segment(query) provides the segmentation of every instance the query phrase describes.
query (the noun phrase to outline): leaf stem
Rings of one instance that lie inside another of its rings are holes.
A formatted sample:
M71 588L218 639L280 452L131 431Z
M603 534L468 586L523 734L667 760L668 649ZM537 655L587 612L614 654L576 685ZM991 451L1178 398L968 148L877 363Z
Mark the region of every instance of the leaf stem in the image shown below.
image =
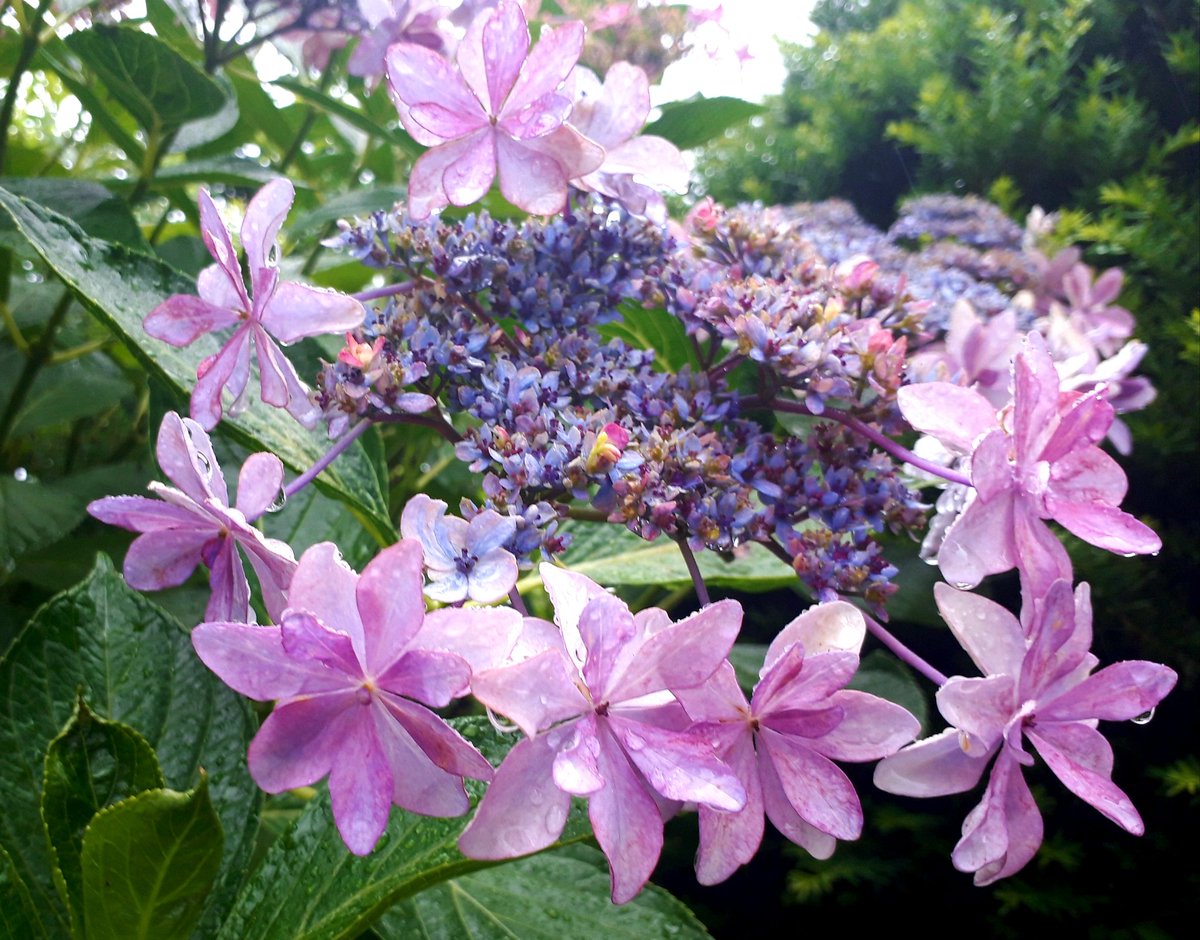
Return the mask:
M903 662L910 666L940 687L948 681L948 677L936 669L902 642L870 615L860 610L864 618L868 631Z
M2 449L20 409L42 367L51 360L51 352L55 335L60 327L73 300L73 295L69 290L65 290L53 311L41 336L30 348L28 356L18 377L3 415L0 415L0 449Z
M320 458L307 470L283 488L283 494L285 498L290 498L310 483L356 440L372 426L374 422L368 419L363 419L339 437L324 455Z

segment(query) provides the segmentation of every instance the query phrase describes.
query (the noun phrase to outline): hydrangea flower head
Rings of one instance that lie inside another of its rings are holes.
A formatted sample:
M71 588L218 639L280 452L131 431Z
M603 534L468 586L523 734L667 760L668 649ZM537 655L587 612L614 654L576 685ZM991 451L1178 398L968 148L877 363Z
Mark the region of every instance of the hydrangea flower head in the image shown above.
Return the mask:
M1020 769L1035 760L1024 748L1027 740L1067 788L1135 836L1143 832L1142 820L1126 794L1112 783L1113 752L1096 727L1096 720L1130 720L1154 708L1176 683L1176 673L1164 665L1141 661L1120 662L1093 673L1097 660L1091 653L1092 621L1089 586L1081 584L1073 594L1069 581L1058 580L1045 595L1023 609L1024 626L1005 609L987 599L938 583L935 594L941 614L985 677L977 678L952 677L936 694L940 712L954 727L916 743L879 763L874 782L884 791L921 798L967 791L978 782L993 755L997 755L982 802L968 816L951 859L959 870L975 873L975 884L986 885L1017 872L1032 858L1043 838L1043 822Z
M235 400L231 412L245 407L253 345L259 368L262 401L285 409L303 423L310 423L319 415L295 369L275 341L287 344L306 337L355 329L366 316L361 303L344 294L291 282L281 282L273 257L278 250L275 239L295 197L291 182L278 178L264 185L249 203L240 230L251 282L248 292L230 237L208 192L201 188L199 200L202 239L216 263L202 270L198 278L198 296L175 294L149 312L143 324L147 334L175 346L187 346L202 335L230 327L236 328L219 352L200 363L191 397L191 417L209 430L222 418L221 392L227 385Z
M868 761L889 755L914 738L921 726L904 708L872 695L843 688L858 668L858 653L865 636L863 615L850 605L841 601L817 605L788 624L770 645L750 704L745 698L728 663L722 666L702 688L677 693L692 719L705 723L705 733L721 741L721 754L746 786L746 806L736 814L700 807L700 847L696 862L697 879L706 885L723 881L756 853L764 831L764 813L785 836L822 860L831 856L838 839L856 839L862 833L862 807L852 784L833 760Z
M515 519L490 510L479 511L470 521L446 514L447 504L419 493L407 502L401 518L401 533L405 538L418 540L423 548L425 568L431 581L424 591L430 598L447 604L469 599L481 603L491 603L507 595L515 584L518 574L517 560L504 546L513 539L518 524Z
M455 653L414 644L426 618L421 586L421 546L413 540L403 540L378 554L359 576L343 562L332 542L310 547L299 561L279 627L257 627L225 622L203 622L191 634L199 657L229 686L252 699L277 703L249 747L249 769L256 783L270 794L312 784L328 775L334 820L347 847L357 855L369 854L385 828L392 804L422 815L447 817L465 814L469 804L461 778L491 779L493 769L478 751L429 710L467 692L471 671L467 660ZM441 617L465 618L478 627L474 611L445 611ZM515 631L520 632L519 614L509 610Z
M137 496L115 496L93 501L87 512L103 522L141 533L126 553L123 570L127 583L139 590L160 590L182 584L202 560L208 566L213 592L206 609L207 619L252 622L249 584L237 548L244 550L259 580L268 611L274 618L284 609L284 596L297 562L287 544L266 537L247 521L259 517L278 498L283 478L283 464L272 454L260 453L250 456L241 467L235 505L230 506L227 487L207 433L194 421L171 412L163 417L155 447L160 466L175 487L153 482L148 486L158 500Z
M564 827L572 795L588 798L592 829L612 868L612 901L621 904L635 896L648 879L661 852L663 819L677 802L693 802L727 811L741 809L747 797L742 783L717 757L709 738L688 730L689 720L669 689L699 686L721 665L741 625L741 608L735 601L721 600L674 624L663 610L651 608L632 615L627 606L586 577L544 563L540 569L562 633L547 632L543 650L513 665L478 672L472 679L472 694L490 708L510 718L529 736L510 751L458 844L466 856L482 859L510 858L540 850L552 843Z
M403 126L418 143L432 148L416 161L408 182L410 215L419 220L448 205L468 205L484 197L498 174L502 195L514 205L532 214L549 215L559 211L566 205L567 181L595 170L604 159L604 150L566 122L574 100L564 85L578 60L584 37L583 23L571 22L543 32L540 42L531 50L529 30L521 6L512 0L503 0L478 15L458 48L455 68L446 58L420 45L401 42L390 47L387 54L388 83Z

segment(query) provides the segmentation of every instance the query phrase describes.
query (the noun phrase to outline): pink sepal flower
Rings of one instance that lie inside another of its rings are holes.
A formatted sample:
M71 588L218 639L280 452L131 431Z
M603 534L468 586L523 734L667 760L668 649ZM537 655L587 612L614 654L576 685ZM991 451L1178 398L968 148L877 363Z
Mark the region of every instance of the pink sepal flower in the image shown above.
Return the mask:
M1159 551L1162 542L1147 526L1118 508L1128 488L1124 471L1095 444L1106 435L1115 415L1101 388L1085 395L1061 390L1059 377L1042 337L1032 332L1014 361L1013 404L999 415L978 392L941 382L907 386L899 390L898 403L908 423L959 453L970 454L974 497L947 533L937 556L945 578L961 587L973 587L986 575L1019 567L1031 596L1041 596L1055 579L1072 577L1065 548L1041 520L1054 519L1075 535L1093 545L1122 554L1145 554Z
M924 798L969 790L981 779L991 757L999 753L981 803L968 816L952 858L959 870L975 872L975 884L986 885L1020 870L1033 856L1042 840L1042 821L1020 770L1034 761L1023 745L1027 739L1065 786L1127 831L1139 836L1145 827L1129 798L1112 783L1112 749L1096 728L1096 720L1130 720L1154 708L1176 683L1176 673L1164 665L1141 661L1120 662L1093 673L1097 660L1091 653L1092 621L1089 586L1082 584L1072 593L1069 581L1059 580L1039 599L1023 608L1024 627L1012 614L990 600L940 584L934 588L940 612L985 677L950 679L937 693L938 708L953 727L919 742L882 761L876 769L875 784L888 792Z
M742 779L747 793L746 807L734 814L700 807L700 846L696 863L697 878L703 885L722 882L756 853L764 830L764 812L780 832L819 859L830 857L838 839L856 839L862 833L862 807L851 783L833 761L870 761L892 754L918 734L921 725L904 708L869 694L843 688L858 668L858 653L866 633L862 614L845 602L817 605L788 624L769 646L759 682L748 705L729 664L724 664L702 688L676 691L681 703L706 734L721 742L720 754Z
M280 626L254 627L234 623L206 622L192 632L193 645L201 659L229 686L252 699L277 703L249 747L249 769L258 786L272 794L311 784L328 775L334 820L347 847L358 856L370 853L385 828L392 804L421 815L447 817L465 814L469 805L462 777L490 780L494 771L484 757L428 708L444 706L469 687L470 666L460 655L416 644L425 619L419 542L403 540L379 553L359 576L343 562L333 543L320 543L304 552L295 573Z
M249 586L237 547L246 553L261 585L264 601L272 618L278 618L285 604L285 594L296 564L291 548L278 540L265 538L249 521L259 517L279 496L283 478L283 464L272 453L250 455L241 468L235 505L231 507L225 481L206 432L198 423L169 411L160 425L156 448L159 465L175 487L152 482L148 487L158 500L137 496L111 496L90 503L87 511L98 520L142 534L131 544L124 561L124 578L134 589L152 591L182 585L201 561L208 566L213 592L206 608L206 619L253 622Z
M612 901L621 904L637 895L649 877L661 852L663 819L681 802L693 802L730 812L743 807L747 793L735 774L717 758L711 740L688 729L689 720L668 689L699 686L721 665L741 625L741 608L733 600L714 603L675 624L658 608L632 614L625 604L585 577L543 563L541 576L553 603L561 635L540 637L546 647L513 665L477 673L472 680L473 695L490 708L512 719L528 736L508 754L458 845L465 855L481 859L507 859L546 848L561 834L573 795L587 798L593 831L612 868Z
M503 0L492 10L484 11L473 21L457 51L455 66L434 51L411 43L396 43L387 50L388 84L403 126L418 143L433 148L418 159L409 177L409 213L418 220L447 205L468 205L484 197L498 173L501 192L513 205L533 214L550 215L565 208L568 180L595 170L604 159L604 150L566 122L572 106L570 89L564 88L582 49L584 29L578 21L545 31L532 51L526 18L519 4Z
M470 521L447 515L447 503L417 493L406 505L401 518L401 532L404 537L419 540L424 552L424 564L431 582L425 589L426 596L446 604L469 600L483 603L495 602L506 596L516 583L519 570L515 556L504 547L516 535L516 519L490 510L479 511Z
M597 169L571 181L580 188L605 195L618 200L631 212L661 223L666 222L666 207L658 190L666 189L678 193L687 192L690 171L679 150L667 140L653 135L639 135L650 110L649 82L643 70L626 62L617 62L610 67L602 85L595 74L583 67L576 70L576 101L571 112L570 121L583 135L605 148L604 161Z
M222 392L227 386L234 398L231 413L244 409L250 371L251 345L257 358L263 402L285 409L304 424L311 424L320 414L308 397L308 391L275 340L288 344L305 337L350 330L362 324L366 311L357 300L337 292L289 282L280 283L274 255L278 250L275 239L294 199L294 188L288 180L278 178L264 185L249 203L240 230L250 278L249 293L231 239L208 192L201 188L199 198L201 237L216 263L201 271L197 283L199 296L174 295L150 311L142 324L149 335L175 346L187 346L206 333L236 327L219 352L201 361L191 397L191 417L208 430L222 419Z

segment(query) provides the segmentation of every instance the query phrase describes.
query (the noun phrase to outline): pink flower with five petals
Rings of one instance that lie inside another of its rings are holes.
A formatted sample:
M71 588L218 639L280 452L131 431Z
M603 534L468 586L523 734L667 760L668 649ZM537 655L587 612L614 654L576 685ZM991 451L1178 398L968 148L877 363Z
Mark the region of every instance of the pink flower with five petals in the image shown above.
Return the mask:
M538 44L531 51L529 29L519 3L501 0L493 10L485 10L472 23L457 51L455 67L443 56L413 43L396 43L387 52L388 84L403 126L418 143L433 148L418 159L408 179L408 211L418 220L447 205L468 205L484 197L498 173L501 192L513 205L533 214L550 215L566 207L567 181L595 170L604 159L604 150L566 122L574 101L569 89L564 88L582 49L584 27L579 21L544 30Z
M241 228L241 240L246 256L252 290L248 292L230 237L208 192L201 188L199 198L201 237L216 263L200 271L197 296L175 294L149 312L142 325L149 335L175 346L187 346L204 334L230 327L236 328L219 352L200 363L190 405L191 417L210 431L222 417L221 391L227 386L234 397L231 413L244 407L250 372L251 344L257 356L263 401L286 410L307 425L320 415L294 368L274 340L287 344L305 337L350 330L362 324L366 311L357 300L337 292L280 280L272 255L278 250L274 241L295 197L291 182L278 178L264 185L249 203Z

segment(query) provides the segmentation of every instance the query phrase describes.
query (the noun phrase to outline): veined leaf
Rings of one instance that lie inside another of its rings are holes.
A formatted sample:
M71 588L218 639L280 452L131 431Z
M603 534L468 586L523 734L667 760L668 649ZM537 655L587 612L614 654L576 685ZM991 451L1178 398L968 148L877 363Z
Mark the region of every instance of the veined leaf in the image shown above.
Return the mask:
M760 105L737 98L725 96L707 98L697 95L684 101L671 102L661 106L661 116L645 128L644 134L661 136L682 149L690 149L701 145L717 137L727 129L763 112L764 108Z

